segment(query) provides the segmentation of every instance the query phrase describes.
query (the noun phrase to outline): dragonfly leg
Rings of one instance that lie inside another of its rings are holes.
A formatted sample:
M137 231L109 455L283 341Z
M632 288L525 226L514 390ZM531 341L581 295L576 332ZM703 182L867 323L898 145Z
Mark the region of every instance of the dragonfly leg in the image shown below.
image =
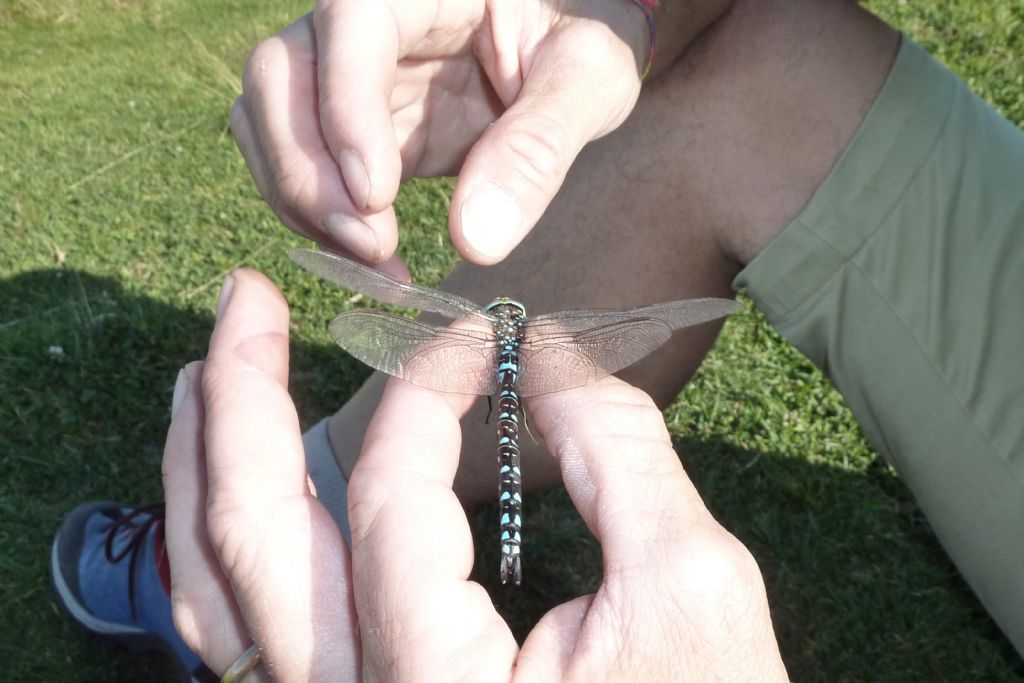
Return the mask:
M530 437L533 444L538 446L541 445L537 438L533 435L531 430L529 424L527 413L524 406L521 413L522 417L523 426L527 433Z
M487 398L488 411L485 417L484 424L489 424L489 420L493 410L492 398L489 394L486 398Z

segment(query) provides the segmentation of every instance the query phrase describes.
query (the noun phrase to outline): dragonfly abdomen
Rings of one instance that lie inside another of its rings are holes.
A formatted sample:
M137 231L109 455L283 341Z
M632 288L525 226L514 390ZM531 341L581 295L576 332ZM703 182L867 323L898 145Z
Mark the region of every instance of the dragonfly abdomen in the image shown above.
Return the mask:
M500 544L501 549L500 576L502 583L518 585L522 582L521 552L522 510L522 486L518 437L521 402L518 390L519 368L519 348L522 341L525 310L522 305L507 299L497 299L486 309L497 317L494 329L496 339L500 346L496 371L499 386L497 432Z
M516 388L516 379L518 372L518 360L516 351L512 350L508 355L508 362L512 367L504 367L498 371L501 388L498 399L497 443L501 556L500 571L502 583L519 585L522 579L521 558L522 490L518 436L520 398Z

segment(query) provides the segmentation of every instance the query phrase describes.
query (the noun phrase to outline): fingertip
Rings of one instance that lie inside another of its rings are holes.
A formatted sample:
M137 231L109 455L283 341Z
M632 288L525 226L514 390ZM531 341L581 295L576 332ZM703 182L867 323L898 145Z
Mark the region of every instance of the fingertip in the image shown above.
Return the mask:
M571 664L573 655L577 650L579 643L579 636L595 598L594 594L587 594L559 605L545 614L530 633L523 645L517 665L517 673L525 680L564 680Z
M407 438L413 430L433 431L450 428L457 429L458 421L464 411L462 403L476 399L458 394L446 394L424 388L400 378L389 377L368 431L379 430L389 439L400 438ZM394 433L388 425L407 419L410 406L419 406L417 410L430 415L429 419L418 420L403 434Z
M393 278L402 282L411 282L412 276L410 271L407 266L399 255L395 253L389 259L377 265L377 270L390 276Z
M218 299L216 309L216 319L220 321L228 304L235 280L233 274L229 274L223 279Z
M199 448L196 440L202 424L202 404L201 391L204 361L192 361L179 370L173 391L171 411L171 419L166 440L162 468L163 480L165 491L177 493L183 480L191 482L194 477L195 461Z
M681 515L698 514L702 506L682 468L660 411L647 394L612 375L585 387L536 397L528 402L534 419L549 449L559 462L566 488L585 521L602 543L628 529L638 538L657 535L661 528ZM644 525L644 515L660 515L661 525ZM617 516L604 514L608 509L629 509L630 513ZM587 399L582 402L576 392L587 392ZM664 510L675 510L677 514L665 515Z
M253 304L256 297L255 305L261 309L277 315L283 314L287 319L288 311L288 304L276 286L265 274L250 268L238 268L231 272L224 278L218 300L217 315L219 321L231 309L241 306L247 308Z
M195 387L201 386L201 377L203 361L192 361L180 369L173 390L171 414L172 421L184 405L195 398Z
M188 394L190 389L190 381L188 377L185 373L185 369L183 367L179 372L176 379L172 394L171 413L172 422L178 412L184 400Z
M321 221L320 227L333 243L359 260L371 265L383 264L389 261L394 255L398 240L397 220L392 206L388 206L383 211L358 217L342 212L332 212Z
M207 359L216 370L209 369L203 373L204 398L209 399L209 387L239 363L257 368L274 377L281 383L287 380L289 308L283 296L272 282L260 272L245 267L230 273L225 279L225 285L222 289L222 310L217 320L211 337ZM214 379L209 378L212 371Z
M488 265L501 261L522 241L547 209L563 182L570 166L582 145L577 132L565 119L572 118L571 113L558 110L555 102L521 99L494 123L471 149L461 170L452 201L451 229L453 241L464 257L477 264Z
M466 191L464 195L456 199L458 208L452 215L451 235L456 248L465 259L478 265L492 265L501 261L518 245L530 228L526 223L520 203L509 190L494 182L485 181L477 184Z
M257 288L265 294L271 296L283 305L287 306L286 302L274 283L270 278L260 271L249 267L236 268L228 275L238 282L244 282L247 287L252 288Z
M334 242L360 259L369 263L374 263L380 260L382 253L376 232L363 221L353 216L339 212L334 212L325 217L321 223L321 227Z
M444 480L454 475L461 439L459 420L478 397L458 394L439 393L391 376L388 380L377 408L367 428L361 455L356 469L371 469L381 462L388 462L385 468L389 477L404 467L410 472L416 472L435 480ZM424 457L424 453L431 453L431 458ZM446 464L454 469L445 471Z

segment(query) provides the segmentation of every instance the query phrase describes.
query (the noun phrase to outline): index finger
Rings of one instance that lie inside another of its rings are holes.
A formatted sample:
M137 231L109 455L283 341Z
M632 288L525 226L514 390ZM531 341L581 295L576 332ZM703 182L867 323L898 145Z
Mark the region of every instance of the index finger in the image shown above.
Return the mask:
M401 160L391 117L390 98L399 56L399 21L404 19L385 2L362 2L346 0L319 0L314 8L313 17L316 39L320 126L327 144L339 167L357 209L366 212L381 211L391 204L397 193L401 172Z
M461 437L458 418L471 401L470 397L441 394L392 378L387 387L365 437L363 451L351 476L349 490L353 577L363 650L363 669L366 679L399 680L431 680L442 670L447 680L496 680L507 678L517 651L516 642L481 586L467 580L473 562L472 541L466 515L451 488L458 462Z
M567 490L582 517L601 544L604 558L606 579L638 567L651 569L652 553L660 553L685 530L709 523L717 525L694 486L685 473L671 442L662 414L645 393L612 376L586 388L535 397L530 403L535 423L559 462Z
M270 281L255 271L240 270L229 276L222 291L218 317L202 379L205 414L205 439L208 489L206 519L210 539L237 600L250 634L259 646L265 664L275 678L283 680L352 677L358 669L351 610L351 597L342 538L328 511L309 494L297 416L287 390L288 345L288 308Z

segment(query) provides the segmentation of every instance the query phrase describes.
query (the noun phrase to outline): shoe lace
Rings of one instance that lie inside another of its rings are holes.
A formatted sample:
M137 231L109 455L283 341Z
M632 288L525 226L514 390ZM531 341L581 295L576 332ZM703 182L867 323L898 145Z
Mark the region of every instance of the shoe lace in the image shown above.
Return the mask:
M129 596L132 618L136 620L136 566L152 527L163 520L165 515L165 503L155 503L137 507L115 517L107 533L104 550L107 561L113 564L117 564L129 555ZM115 543L120 539L125 539L124 543L115 551Z

